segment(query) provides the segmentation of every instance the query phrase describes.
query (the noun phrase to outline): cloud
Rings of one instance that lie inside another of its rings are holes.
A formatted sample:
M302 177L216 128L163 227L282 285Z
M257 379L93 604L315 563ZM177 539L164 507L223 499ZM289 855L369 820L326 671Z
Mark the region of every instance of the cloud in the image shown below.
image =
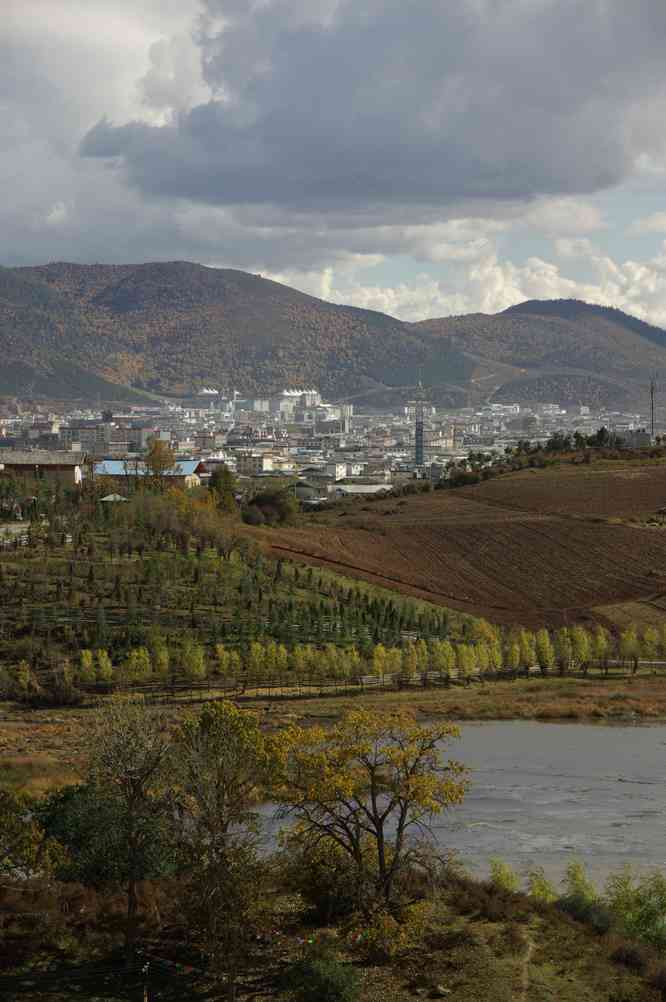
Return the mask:
M634 222L628 231L633 234L660 233L666 233L666 212L657 212Z
M524 224L539 233L554 237L566 234L572 235L596 232L607 228L603 213L599 207L581 199L571 198L546 198L539 200L528 209L523 218Z
M85 156L117 159L132 184L147 195L179 197L219 205L271 203L333 213L347 208L381 204L388 216L395 205L450 205L474 198L493 202L598 191L627 177L640 155L663 157L663 131L656 125L666 109L663 46L666 39L666 8L661 0L595 0L460 0L454 5L436 0L317 0L264 0L260 3L207 0L198 38L211 98L159 125L137 120L116 124L103 117L87 134L81 147Z
M0 183L7 195L0 205L1 264L30 264L55 259L120 262L184 258L272 275L315 295L413 319L479 310L493 312L531 296L575 296L617 305L657 322L666 323L665 250L645 260L622 260L612 246L612 203L602 212L593 193L627 179L661 191L666 169L663 128L666 92L662 53L666 32L666 4L658 0L486 0L400 0L49 0L10 0L0 36ZM666 216L660 212L636 223L633 233L666 233Z

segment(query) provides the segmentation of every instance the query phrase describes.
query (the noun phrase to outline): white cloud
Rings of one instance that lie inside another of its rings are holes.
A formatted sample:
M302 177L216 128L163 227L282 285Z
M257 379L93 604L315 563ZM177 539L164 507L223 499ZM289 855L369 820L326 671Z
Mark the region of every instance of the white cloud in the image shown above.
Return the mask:
M541 199L529 208L524 216L524 223L533 229L548 236L573 235L600 231L606 227L604 216L599 207L580 199L570 198L557 198L553 199Z
M666 233L666 212L657 212L634 222L630 228L630 233L636 234L657 233Z

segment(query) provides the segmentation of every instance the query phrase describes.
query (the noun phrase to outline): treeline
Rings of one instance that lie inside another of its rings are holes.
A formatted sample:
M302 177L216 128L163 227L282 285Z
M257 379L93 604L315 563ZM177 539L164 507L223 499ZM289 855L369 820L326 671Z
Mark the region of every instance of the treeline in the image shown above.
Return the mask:
M516 446L507 446L503 455L488 452L471 450L465 459L447 462L446 473L435 485L436 489L456 488L476 484L492 478L525 469L543 469L558 465L563 462L589 464L599 460L663 459L666 455L666 447L659 436L654 446L638 449L624 447L622 438L602 426L594 435L586 436L578 432L572 433L556 432L545 443L533 442L526 438L519 440Z
M544 628L535 632L524 629L502 630L480 619L468 626L468 639L405 639L399 646L326 643L322 645L296 643L288 645L271 639L232 645L219 643L206 646L186 633L174 644L158 631L153 631L146 645L130 647L121 659L112 658L107 648L81 649L76 660L61 659L46 670L37 670L25 659L0 673L0 694L35 705L80 702L84 691L94 686L102 691L149 684L166 689L177 682L201 683L207 680L213 685L243 687L274 682L287 687L291 684L344 681L355 683L370 676L408 681L432 672L462 680L474 676L510 674L533 668L562 673L586 671L593 665L601 669L618 660L636 672L640 661L666 660L666 623L661 630L648 626L642 631L630 625L616 637L600 626L590 631L580 625L551 632Z

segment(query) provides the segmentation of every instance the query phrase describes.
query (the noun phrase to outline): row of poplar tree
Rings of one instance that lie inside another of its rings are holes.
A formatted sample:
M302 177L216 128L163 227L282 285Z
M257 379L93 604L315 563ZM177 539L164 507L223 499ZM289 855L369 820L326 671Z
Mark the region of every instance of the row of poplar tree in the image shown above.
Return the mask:
M218 643L210 649L188 636L172 647L161 636L151 645L131 648L122 662L114 664L106 648L81 650L77 664L65 659L58 667L72 685L127 685L183 679L196 682L212 679L223 681L340 680L369 676L397 675L411 677L432 671L461 677L538 667L544 670L584 670L592 664L603 666L615 658L637 668L639 660L655 660L666 656L666 625L660 630L650 626L641 631L631 625L615 637L600 625L591 631L580 625L551 632L544 628L534 632L524 629L503 632L484 621L478 621L475 640L460 643L446 639L410 640L395 648L379 643L362 650L354 645L339 646L331 643L320 646L299 643L289 646L274 640L256 641L238 647ZM18 695L34 692L40 683L30 665L25 660L5 675L5 686Z

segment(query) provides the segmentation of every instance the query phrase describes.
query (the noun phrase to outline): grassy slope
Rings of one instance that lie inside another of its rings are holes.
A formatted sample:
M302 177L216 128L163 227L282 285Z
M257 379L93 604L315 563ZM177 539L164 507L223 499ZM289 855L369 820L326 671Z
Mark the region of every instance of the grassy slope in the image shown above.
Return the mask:
M361 1002L410 1002L416 997L430 998L445 997L454 1002L571 1002L657 1002L661 996L649 983L660 967L659 958L646 952L647 967L639 976L610 959L619 940L612 935L600 936L550 907L540 906L522 895L509 895L487 890L472 881L452 882L442 890L419 936L390 963L379 964L356 958L339 938L341 957L355 964L361 981ZM36 1002L48 996L54 1002L68 1002L73 996L85 1002L140 997L143 988L138 972L127 974L119 960L85 959L86 947L78 947L79 961L69 965L65 958L73 946L62 942L60 959L45 955L41 965L30 964L21 971L0 973L0 991L5 1002ZM278 935L272 935L241 982L239 998L293 999L279 988L281 971L301 954L303 941L336 932L303 925L285 900L283 924L278 917ZM150 991L169 1002L220 998L220 986L195 974L176 974L153 962L149 981ZM158 940L149 952L158 957L161 953ZM181 952L181 963L188 962Z

